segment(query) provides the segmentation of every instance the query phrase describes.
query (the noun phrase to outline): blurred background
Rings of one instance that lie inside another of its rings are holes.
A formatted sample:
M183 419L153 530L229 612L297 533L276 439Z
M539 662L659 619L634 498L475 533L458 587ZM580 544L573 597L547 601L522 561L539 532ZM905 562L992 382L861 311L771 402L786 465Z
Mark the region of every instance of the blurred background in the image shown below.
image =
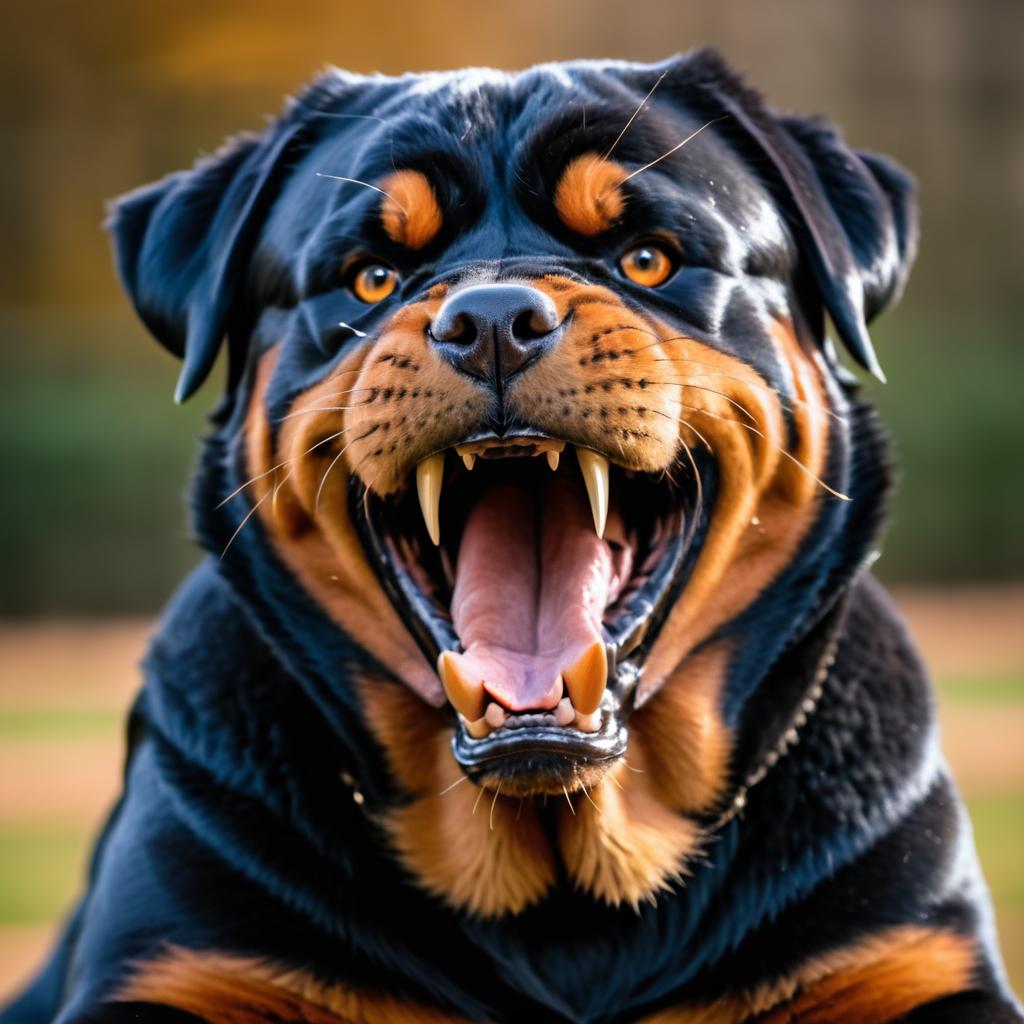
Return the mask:
M151 619L197 556L185 523L183 494L216 381L183 409L171 404L176 363L144 335L117 288L101 226L104 200L185 165L240 128L259 129L290 93L328 62L359 71L395 72L479 64L515 69L535 62L588 56L656 60L673 52L712 43L779 107L831 116L855 145L891 154L919 177L924 244L904 302L873 331L891 383L870 388L896 438L902 484L879 572L893 587L937 677L946 749L971 809L1011 975L1024 988L1024 484L1022 466L1024 347L1020 342L1024 193L1024 5L1017 0L774 0L519 1L493 4L392 0L385 6L316 0L106 0L101 4L0 2L0 226L0 465L4 478L0 525L0 999L30 969L79 884L88 843L116 791L121 752L120 725Z

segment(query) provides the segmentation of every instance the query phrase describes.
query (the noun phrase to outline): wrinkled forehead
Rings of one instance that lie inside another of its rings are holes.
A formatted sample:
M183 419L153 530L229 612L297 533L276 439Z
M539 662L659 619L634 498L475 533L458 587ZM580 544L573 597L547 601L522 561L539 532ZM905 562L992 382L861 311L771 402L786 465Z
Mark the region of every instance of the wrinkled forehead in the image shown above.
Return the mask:
M391 209L414 215L408 236L385 227L392 240L422 249L448 218L460 216L462 228L488 210L525 210L535 221L554 208L561 188L563 198L591 189L605 195L617 190L624 177L654 161L654 166L627 182L631 194L667 210L684 195L694 209L675 212L680 218L758 222L761 236L774 211L766 193L715 130L714 113L664 89L643 102L663 73L656 67L640 67L609 62L582 62L575 64L542 66L517 75L488 69L348 81L343 97L325 109L310 111L316 140L299 159L286 182L265 236L288 249L318 233L340 236L357 224L387 214L385 190L395 200ZM599 235L616 219L609 215L605 224L599 217L568 222L581 235ZM770 229L782 241L785 229L777 222ZM578 159L586 154L595 159L583 166Z

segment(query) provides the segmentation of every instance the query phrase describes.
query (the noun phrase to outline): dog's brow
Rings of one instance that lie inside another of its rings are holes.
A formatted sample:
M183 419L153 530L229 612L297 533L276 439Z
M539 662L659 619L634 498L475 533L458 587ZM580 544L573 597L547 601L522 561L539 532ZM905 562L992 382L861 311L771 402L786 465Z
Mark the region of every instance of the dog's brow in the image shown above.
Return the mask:
M621 217L626 203L619 187L627 177L627 172L621 165L591 152L577 157L566 166L561 175L554 193L554 206L561 220L576 233L589 237L599 235L610 228Z
M443 214L434 189L426 175L419 171L407 169L393 172L381 183L385 188L378 189L386 196L379 213L385 231L392 240L412 250L420 250L436 237L442 226Z

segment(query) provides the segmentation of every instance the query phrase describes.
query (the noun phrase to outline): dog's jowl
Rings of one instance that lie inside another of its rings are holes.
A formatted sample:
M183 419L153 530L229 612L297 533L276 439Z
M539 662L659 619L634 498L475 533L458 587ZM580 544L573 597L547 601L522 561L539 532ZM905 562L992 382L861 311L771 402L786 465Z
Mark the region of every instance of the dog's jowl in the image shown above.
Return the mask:
M152 335L183 359L177 399L188 399L226 348L227 386L193 482L193 525L209 555L170 603L145 661L145 683L131 714L124 794L97 843L87 888L48 964L3 1022L514 1022L565 1023L1020 1021L1004 978L967 820L939 752L929 684L896 613L870 574L890 476L885 436L842 359L882 376L866 325L899 296L917 245L912 183L888 160L851 149L828 123L776 114L708 52L649 66L595 62L392 78L327 73L267 129L114 204L108 223L124 288Z

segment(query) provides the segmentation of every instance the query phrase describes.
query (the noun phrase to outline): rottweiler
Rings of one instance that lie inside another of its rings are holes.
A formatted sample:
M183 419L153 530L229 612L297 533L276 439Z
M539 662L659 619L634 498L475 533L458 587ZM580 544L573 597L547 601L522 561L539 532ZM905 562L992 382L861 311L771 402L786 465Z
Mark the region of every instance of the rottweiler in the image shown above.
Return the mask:
M191 490L195 532L209 555L170 602L144 662L145 682L130 715L124 791L95 848L86 891L41 975L1 1018L5 1024L314 1022L318 1024L880 1022L1003 1022L1023 1020L1005 981L968 821L940 753L930 684L899 617L870 573L890 485L886 437L841 355L881 377L866 324L900 295L917 242L913 181L889 160L850 148L827 122L775 113L710 51L649 65L604 61L384 77L329 71L299 95L272 126L115 203L109 221L120 279L147 329L183 361L176 399L189 398L226 347L226 384Z

